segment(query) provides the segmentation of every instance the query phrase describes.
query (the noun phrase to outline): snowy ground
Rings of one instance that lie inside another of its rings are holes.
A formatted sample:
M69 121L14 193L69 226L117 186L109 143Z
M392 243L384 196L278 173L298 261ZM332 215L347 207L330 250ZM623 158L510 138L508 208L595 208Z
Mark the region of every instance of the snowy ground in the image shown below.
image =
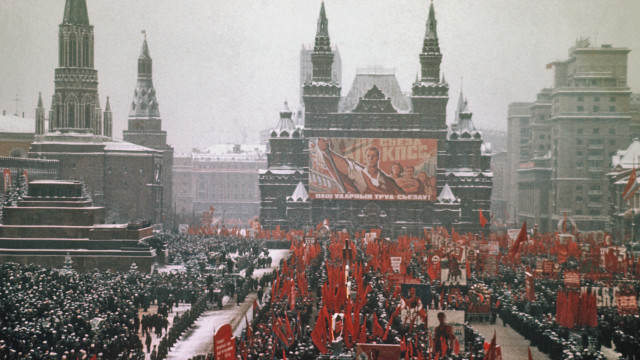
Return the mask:
M251 319L253 299L256 299L256 293L251 293L240 306L236 305L235 300L225 296L223 303L224 305L222 310L206 310L187 331L183 334L175 345L170 350L167 357L168 360L185 360L197 355L206 354L212 352L213 340L213 336L216 330L221 326L228 323L232 326L233 331L236 336L240 335L245 326L244 315ZM259 278L264 274L272 271L279 266L280 260L284 258L289 252L289 250L269 250L272 260L272 267L264 269L256 269L252 277Z

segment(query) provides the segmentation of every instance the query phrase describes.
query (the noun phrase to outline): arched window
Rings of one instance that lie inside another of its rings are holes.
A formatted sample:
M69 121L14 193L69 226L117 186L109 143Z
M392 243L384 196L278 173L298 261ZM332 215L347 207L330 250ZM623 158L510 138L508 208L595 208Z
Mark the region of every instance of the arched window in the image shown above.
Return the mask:
M91 65L89 65L90 61L89 46L89 42L87 37L84 37L82 43L83 50L82 53L83 63L83 67L87 68Z
M77 98L72 93L66 100L65 102L66 120L62 127L75 128L79 127L78 120L81 115L78 111L78 103Z
M90 129L92 128L91 120L92 118L92 110L91 112L92 107L90 103L85 103L84 106L84 110L85 116L84 121L85 119L85 128Z
M75 67L77 63L77 40L75 34L71 34L69 38L69 57L68 66L73 67Z
M67 123L69 127L75 127L76 115L76 107L74 103L70 103L72 104L67 104L67 108L68 118Z
M64 67L65 65L64 53L65 43L64 39L61 34L59 41L59 65L60 67Z

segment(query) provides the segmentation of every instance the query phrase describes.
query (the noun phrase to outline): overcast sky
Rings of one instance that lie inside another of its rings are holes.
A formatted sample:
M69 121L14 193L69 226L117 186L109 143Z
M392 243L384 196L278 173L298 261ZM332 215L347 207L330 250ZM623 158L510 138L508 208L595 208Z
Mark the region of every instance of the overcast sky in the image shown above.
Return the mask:
M101 103L109 96L114 114L114 137L122 138L136 80L137 62L145 28L154 65L154 81L164 128L168 133L168 142L179 151L225 142L258 142L258 131L275 126L284 100L288 99L292 110L298 107L299 89L299 54L302 44L313 44L320 5L320 0L87 0L90 20L95 32L95 67L98 71ZM552 84L552 70L545 70L546 63L567 58L568 48L580 37L589 37L592 44L629 48L629 85L634 92L640 92L640 0L434 0L441 49L443 54L442 69L450 86L448 124L452 121L453 109L462 85L476 124L480 128L506 129L507 105L514 101L532 101L539 90ZM429 0L325 0L331 42L340 48L343 68L343 97L348 92L357 68L376 66L394 69L403 91L408 92L419 68L419 59L429 4ZM14 99L19 93L18 112L33 118L39 90L48 112L54 88L54 70L57 64L58 26L62 21L65 0L2 0L0 5L0 108L14 113L16 105Z

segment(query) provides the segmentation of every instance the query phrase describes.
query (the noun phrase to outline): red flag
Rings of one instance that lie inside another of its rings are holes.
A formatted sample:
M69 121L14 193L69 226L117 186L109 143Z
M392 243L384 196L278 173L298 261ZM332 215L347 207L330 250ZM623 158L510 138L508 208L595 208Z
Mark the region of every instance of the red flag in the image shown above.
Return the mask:
M312 341L318 349L322 354L326 354L328 351L326 344L326 328L325 317L324 315L326 311L319 311L315 326L311 334ZM326 305L323 309L326 309Z
M98 355L94 354L91 359L92 360L97 360L97 356Z
M286 331L286 334L288 338L293 338L293 332L291 328L287 313L285 310Z
M525 221L514 244L511 248L509 252L509 257L512 261L518 253L521 245L522 243L527 241L527 234L526 221Z
M481 225L482 228L484 228L487 222L487 220L484 216L482 210L483 209L479 209L479 221Z
M361 343L366 343L367 341L367 334L366 321L363 321L362 326L360 330L359 337L358 341Z
M456 336L454 346L454 351L453 351L456 355L460 353L460 344Z
M374 336L382 338L384 334L384 330L380 324L379 325L378 319L376 313L374 313L373 316L373 334Z
M636 179L636 171L635 167L634 167L631 172L627 183L622 193L622 196L624 200L626 200L637 190L638 186Z
M533 360L532 354L530 348L530 346L528 346L528 360Z
M468 280L471 276L470 263L468 259L465 261L466 273L467 278Z
M250 342L252 341L252 336L253 336L251 327L248 322L246 314L245 315L246 333L247 340Z
M497 359L496 348L496 333L494 329L494 335L492 339L488 349L485 355L484 360L495 360Z
M256 310L256 308L257 310L259 306L256 298L255 300L254 298L252 310L253 314L252 317L255 318Z

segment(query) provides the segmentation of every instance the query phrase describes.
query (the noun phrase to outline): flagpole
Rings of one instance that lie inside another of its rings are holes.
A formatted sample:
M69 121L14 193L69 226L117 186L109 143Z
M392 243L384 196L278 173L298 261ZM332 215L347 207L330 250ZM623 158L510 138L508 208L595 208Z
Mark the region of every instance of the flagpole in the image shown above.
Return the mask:
M631 237L630 242L633 243L634 241L634 236L635 220L635 211L634 196L631 196L630 202L629 202L631 206L631 215L632 213L631 222ZM635 173L636 160L637 156L638 155L634 156L634 165L631 171Z

